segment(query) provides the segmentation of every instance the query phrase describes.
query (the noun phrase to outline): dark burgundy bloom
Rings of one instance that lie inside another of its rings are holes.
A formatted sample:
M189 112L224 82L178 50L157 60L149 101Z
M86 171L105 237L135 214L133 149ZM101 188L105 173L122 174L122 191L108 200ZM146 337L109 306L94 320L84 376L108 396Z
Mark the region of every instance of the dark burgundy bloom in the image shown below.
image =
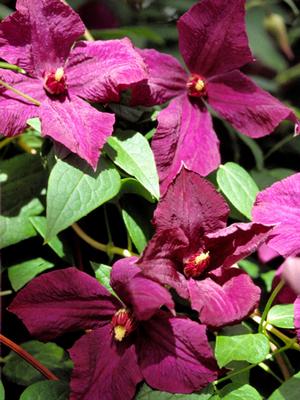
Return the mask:
M259 193L257 197L252 211L253 221L260 223L277 225L267 241L269 247L285 257L300 255L300 231L299 227L300 213L300 173L297 173L276 183Z
M181 297L190 299L193 308L198 311L201 322L214 327L218 327L231 323L239 321L248 315L256 306L259 300L260 290L252 282L249 276L239 268L231 268L236 262L253 252L268 236L271 226L254 223L237 223L226 227L226 221L229 213L229 209L225 201L210 183L194 172L182 169L161 200L155 212L154 223L156 232L146 248L139 262L144 274L164 284L173 287Z
M146 78L144 63L139 55L135 52L129 39L89 42L80 41L72 48L75 41L84 33L85 27L77 14L66 4L59 0L18 0L16 5L17 11L2 21L0 25L0 57L9 62L17 65L25 70L27 74L20 74L10 71L1 70L0 78L10 85L41 103L40 107L21 96L0 86L0 130L2 134L11 136L22 132L26 126L26 121L32 117L40 117L42 124L42 134L53 138L84 159L94 168L96 168L99 156L99 151L112 131L115 119L113 114L98 111L83 100L106 103L119 100L120 91Z
M254 60L249 47L245 27L245 0L203 0L196 4L178 20L179 48L189 72L185 71L178 61L171 56L159 53L154 50L142 50L140 53L148 66L150 78L148 85L138 85L133 92L132 104L151 105L164 102L173 98L168 107L158 114L158 127L152 142L161 182L162 194L181 168L183 162L187 168L205 176L220 165L219 142L213 129L211 117L206 107L207 103L223 118L233 125L237 130L251 137L256 138L269 134L284 118L297 122L293 112L269 94L258 87L237 69Z
M45 340L55 337L65 332L82 329L89 331L79 339L69 351L74 364L71 384L71 399L93 400L130 399L134 396L136 384L144 379L150 386L165 391L181 393L189 393L199 389L216 379L218 370L206 336L206 327L183 317L175 317L168 311L161 311L160 307L164 306L172 310L174 306L169 292L157 283L144 277L137 266L133 265L135 259L125 259L116 263L112 268L111 286L122 301L113 296L92 277L73 268L47 273L35 279L19 292L9 309L20 317L33 335Z

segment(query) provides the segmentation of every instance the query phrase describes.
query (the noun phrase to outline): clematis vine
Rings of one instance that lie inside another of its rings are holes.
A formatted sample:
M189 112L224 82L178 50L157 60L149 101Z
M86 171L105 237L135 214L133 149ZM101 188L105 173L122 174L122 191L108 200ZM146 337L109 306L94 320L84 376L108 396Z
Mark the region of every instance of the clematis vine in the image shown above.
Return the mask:
M201 322L213 327L218 327L240 321L248 315L257 306L260 295L260 289L254 285L249 276L238 268L231 268L236 262L252 253L261 244L265 241L272 229L272 225L265 225L257 223L236 223L226 227L226 221L229 214L229 208L223 198L210 183L196 173L183 168L160 201L154 215L154 224L156 232L150 241L138 263L145 275L175 289L180 296L191 301L192 308L198 311Z
M282 120L287 119L297 123L295 130L299 129L295 114L271 95L258 87L238 69L254 60L249 47L245 26L245 0L228 0L225 5L223 0L202 0L196 4L178 20L179 42L179 49L187 67L188 72L171 56L152 50L139 50L149 69L149 81L132 89L132 104L152 105L173 99L165 110L160 112L158 119L158 126L152 142L152 147L158 168L162 194L181 168L182 162L189 169L205 176L218 167L220 163L219 142L212 124L212 120L207 108L207 104L239 131L253 138L257 138L270 134Z
M299 228L300 210L300 173L297 173L276 183L259 193L257 197L252 211L253 221L260 223L277 225L267 241L268 246L284 257L300 255L300 232Z
M25 74L0 69L0 79L4 82L0 87L0 133L9 136L15 135L23 131L29 118L37 117L41 119L43 136L48 136L62 144L85 160L95 169L98 163L99 153L107 138L112 133L115 120L114 114L98 111L87 102L109 103L119 101L121 91L129 86L146 78L145 66L140 56L135 52L129 39L90 42L80 41L74 47L74 42L84 33L85 28L79 16L66 4L60 0L17 0L16 7L17 11L2 21L0 25L0 57L10 63L15 64L24 70Z
M167 289L142 275L138 267L134 265L135 258L121 260L114 264L111 275L111 286L121 300L113 296L95 279L75 268L69 268L44 274L30 282L24 289L19 292L8 309L21 318L32 335L45 340L49 340L66 332L77 330L86 330L85 334L70 348L70 354L74 364L74 369L72 374L70 399L95 400L130 399L134 396L136 385L144 379L151 387L166 391L180 393L189 393L204 387L217 378L218 369L207 339L205 326L183 317L174 317L173 312L174 305L170 294ZM163 307L172 311L161 311Z

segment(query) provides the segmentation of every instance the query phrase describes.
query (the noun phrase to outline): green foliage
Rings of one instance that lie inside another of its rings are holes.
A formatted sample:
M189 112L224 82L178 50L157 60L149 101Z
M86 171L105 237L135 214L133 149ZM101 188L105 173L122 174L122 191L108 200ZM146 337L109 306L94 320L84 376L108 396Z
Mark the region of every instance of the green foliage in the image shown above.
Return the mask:
M267 321L273 325L278 327L281 328L290 329L294 329L294 304L283 304L279 305L276 305L271 308L268 313L267 317Z
M91 261L91 265L94 271L96 279L98 280L100 284L104 286L108 291L115 295L115 293L112 288L110 284L110 281L111 267L104 264L99 264Z
M230 384L226 386L225 386L218 395L214 396L211 400L245 400L261 400L262 396L258 393L256 389L248 384L246 384L237 388L235 384Z
M138 393L135 398L135 400L186 400L184 399L191 400L207 400L211 399L214 392L212 386L209 386L202 391L198 393L188 394L175 394L164 392L159 391L151 389L147 384L143 384L143 385Z
M268 400L297 400L299 399L300 387L300 372L299 372L285 382L277 389L272 393Z
M5 392L4 387L2 383L2 381L0 381L0 400L5 400Z
M116 169L107 161L102 157L99 162L99 165L96 172L91 171L89 167L85 166L81 162L78 166L75 161L72 165L73 157L70 157L68 162L58 160L51 172L48 183L47 202L47 218L46 241L52 239L55 235L112 198L119 192L120 186L120 177Z
M69 396L69 388L67 382L53 381L40 381L42 382L37 382L31 385L25 389L20 398L20 400L68 400Z

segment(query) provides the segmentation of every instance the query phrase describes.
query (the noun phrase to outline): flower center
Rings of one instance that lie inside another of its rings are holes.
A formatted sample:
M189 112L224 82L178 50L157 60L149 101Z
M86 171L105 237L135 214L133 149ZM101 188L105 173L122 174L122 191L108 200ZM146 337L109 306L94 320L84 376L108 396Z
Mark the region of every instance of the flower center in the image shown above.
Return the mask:
M210 256L209 251L205 252L201 252L200 254L198 253L194 255L187 259L184 263L184 273L187 278L196 278L200 276L202 272L206 269L210 262Z
M67 89L66 78L66 76L63 67L58 67L55 72L49 72L44 74L44 87L48 93L52 94L53 95L57 95L65 93Z
M114 338L117 341L121 341L130 333L134 330L135 326L135 321L131 313L130 313L125 309L119 309L114 315L111 321L112 326L113 330Z
M206 85L204 79L204 78L197 74L191 74L186 84L188 95L192 97L203 97L207 95L206 89Z

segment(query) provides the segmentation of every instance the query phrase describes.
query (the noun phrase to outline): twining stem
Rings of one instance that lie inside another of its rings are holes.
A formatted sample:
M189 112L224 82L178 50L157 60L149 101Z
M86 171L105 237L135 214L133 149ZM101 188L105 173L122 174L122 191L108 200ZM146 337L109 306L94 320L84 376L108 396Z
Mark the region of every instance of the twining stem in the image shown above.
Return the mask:
M13 135L12 137L8 137L3 139L2 141L1 139L0 145L0 149L4 147L14 140L15 140L15 138Z
M124 257L138 256L138 254L132 252L126 249L121 248L113 245L105 244L101 243L97 241L92 238L81 229L77 223L74 223L72 226L73 230L77 233L78 236L92 247L96 249L104 252L108 254L116 254L120 255Z
M264 322L266 321L267 315L272 305L274 300L283 287L285 283L285 282L282 278L280 281L273 291L268 300L262 315L261 320L259 326L259 332L262 333L264 329Z
M25 71L23 69L15 65L4 62L0 62L0 68L2 69L6 69L14 71L21 73L23 73L24 75Z
M43 365L35 358L21 347L6 337L4 335L0 334L0 342L7 346L8 347L30 364L37 370L47 378L47 379L57 381L60 379L55 375L47 368Z
M275 354L275 356L274 357L278 365L285 380L288 380L291 376L289 369L285 362L284 357L283 359L282 354ZM276 351L277 350L277 346L274 343L270 342L270 347L272 351Z
M0 297L3 296L9 295L13 293L12 290L6 290L4 291L0 291Z
M293 134L285 137L274 145L266 154L264 158L264 160L266 160L274 153L286 144L293 140L294 138Z
M88 29L86 28L83 37L84 35L84 38L88 41L95 41L94 37L92 35Z
M26 94L10 85L7 83L1 80L0 81L0 85L4 86L7 89L24 98L30 102L37 106L40 106L41 104L39 101Z

